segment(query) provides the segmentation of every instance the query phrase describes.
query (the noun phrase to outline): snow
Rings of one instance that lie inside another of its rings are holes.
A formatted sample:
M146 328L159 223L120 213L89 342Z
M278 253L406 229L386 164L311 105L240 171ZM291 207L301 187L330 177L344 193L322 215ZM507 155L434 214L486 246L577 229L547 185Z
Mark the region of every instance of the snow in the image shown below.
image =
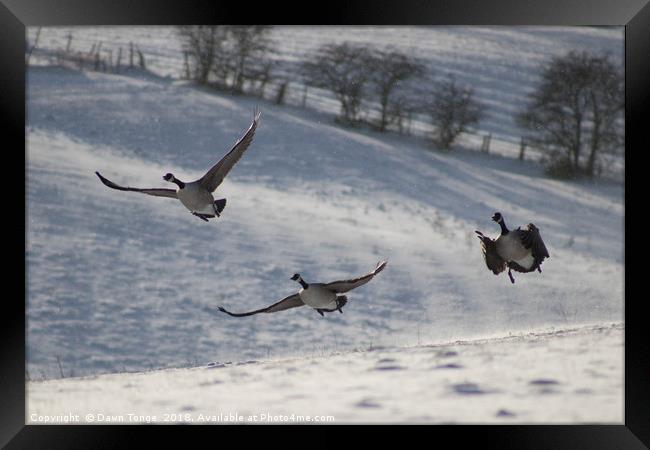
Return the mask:
M259 99L204 91L161 73L104 74L45 65L35 51L27 82L27 361L29 413L86 412L106 403L106 412L156 414L166 411L215 411L207 402L218 397L221 410L253 411L280 401L287 407L270 411L318 413L317 404L341 421L464 421L505 420L494 409L503 407L521 421L622 421L623 239L623 184L609 180L564 182L546 178L538 163L478 152L464 145L449 153L432 152L425 140L335 126L327 111L275 105ZM169 171L182 180L197 179L232 146L249 125L256 105L263 114L253 143L215 194L229 200L221 218L204 224L176 201L108 189L94 175L95 170L119 184L143 187L167 187L161 176ZM474 229L495 236L499 227L489 219L498 210L510 226L537 224L552 256L542 264L543 273L516 274L513 286L505 274L495 277L486 269ZM349 293L344 313L321 316L307 307L243 318L231 318L215 309L220 305L237 312L268 306L300 289L289 277L298 271L309 282L327 282L366 274L383 258L389 265L369 283ZM477 44L485 41L505 52L520 42L524 50L539 42L545 50L563 40L589 47L610 47L622 33L614 29L482 29L471 32L447 52L468 51L467 61L488 51ZM152 38L138 42L159 57L150 66L173 68L173 42L162 38L167 29L146 27ZM133 38L142 28L129 29L130 34L103 27L84 30L107 44ZM437 355L440 347L454 347L462 369L435 369L448 360ZM55 48L67 29L43 29L42 48ZM414 370L373 370L382 358ZM402 374L404 398L390 400L389 390ZM403 33L432 33L431 46L444 30L417 28ZM209 361L233 361L227 368L204 370ZM417 398L426 393L436 407L418 405ZM483 406L451 405L460 396ZM528 384L534 379L558 380L557 384ZM526 77L534 78L534 65L526 63ZM333 36L336 30L325 27L321 40ZM484 60L478 60L474 74L482 75ZM473 391L475 383L483 394L467 394L454 389ZM470 339L460 352L453 342ZM127 398L116 391L132 385ZM539 394L545 386L561 393ZM487 366L483 348L491 348ZM537 338L523 338L533 330Z
M203 367L161 370L142 373L124 373L29 383L27 424L50 423L182 423L195 424L262 423L449 423L513 424L623 423L623 330L621 325L606 325L532 333L507 337L408 347L379 347L307 357L259 361L213 362ZM599 349L598 355L589 350L595 347Z

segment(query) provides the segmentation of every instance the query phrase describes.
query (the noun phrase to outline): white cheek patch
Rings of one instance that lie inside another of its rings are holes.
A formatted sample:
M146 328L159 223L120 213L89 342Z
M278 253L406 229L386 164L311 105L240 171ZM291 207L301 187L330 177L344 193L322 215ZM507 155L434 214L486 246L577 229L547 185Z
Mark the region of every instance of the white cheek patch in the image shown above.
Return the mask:
M534 265L534 259L532 255L527 255L527 256L518 260L513 261L522 267L529 269Z

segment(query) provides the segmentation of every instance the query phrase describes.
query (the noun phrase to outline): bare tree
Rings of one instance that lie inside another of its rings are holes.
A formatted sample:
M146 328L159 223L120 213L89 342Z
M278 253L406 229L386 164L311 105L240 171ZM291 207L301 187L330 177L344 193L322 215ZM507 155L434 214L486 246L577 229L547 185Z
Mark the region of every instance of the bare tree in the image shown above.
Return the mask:
M256 59L251 62L246 70L244 79L249 81L251 88L251 93L260 97L264 97L266 87L273 80L273 70L275 66L274 61L269 59Z
M623 123L624 103L624 82L622 74L607 57L600 57L592 60L592 89L590 93L590 107L592 127L589 143L589 153L585 170L587 176L594 177L597 159L603 152L614 152L624 147L624 127Z
M210 73L219 57L223 52L223 45L226 38L224 26L204 25L196 26L179 26L178 32L181 39L183 48L188 58L189 71L192 79L201 84L206 84Z
M365 46L345 42L341 44L326 44L319 48L317 52L302 64L301 69L306 84L331 91L341 104L340 120L344 123L351 125L358 123L360 108L366 85L371 78L372 70L370 66L368 57L370 50Z
M445 80L434 85L434 90L422 106L422 110L430 116L434 127L433 142L439 148L448 150L460 134L467 131L469 127L479 122L484 112L484 107L474 99L473 88L459 86L452 75Z
M243 93L243 86L246 79L253 79L260 73L266 72L258 67L262 66L266 68L267 82L270 74L270 65L265 59L267 54L272 48L271 41L269 35L271 26L228 26L229 36L230 50L233 72L232 90L238 93Z
M405 89L405 83L410 79L421 77L425 74L425 66L423 62L416 58L402 53L392 48L388 48L381 50L376 50L370 53L370 62L372 66L372 79L373 89L378 96L380 107L380 119L377 125L379 130L383 132L391 123L398 123L398 127L402 129L402 122L406 109L405 96L398 93L399 89Z
M545 152L548 163L547 172L556 176L569 177L582 173L593 177L597 158L600 152L615 148L622 140L623 85L623 77L607 56L592 55L586 52L576 52L572 51L564 56L552 58L543 68L540 84L534 92L530 95L528 105L517 117L518 124L528 131L527 139ZM585 165L582 164L585 152L587 161Z

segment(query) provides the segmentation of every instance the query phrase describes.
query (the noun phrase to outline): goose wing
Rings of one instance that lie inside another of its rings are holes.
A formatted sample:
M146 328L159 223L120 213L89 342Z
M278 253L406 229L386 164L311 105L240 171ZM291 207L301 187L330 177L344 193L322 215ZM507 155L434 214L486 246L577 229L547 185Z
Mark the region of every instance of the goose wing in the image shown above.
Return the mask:
M171 198L178 199L176 191L172 189L158 188L139 188L125 187L118 185L102 176L99 172L95 172L98 177L103 184L110 188L123 191L131 191L138 192L154 196Z
M201 185L210 192L213 192L222 182L224 178L243 154L252 142L257 125L258 125L261 112L256 110L252 123L244 135L236 142L231 150L218 162L201 178L198 180Z
M544 259L550 256L546 247L542 239L538 228L534 224L530 223L524 228L517 231L521 237L522 245L527 249L531 249L531 254L522 260L518 261L510 261L507 266L516 271L523 272L530 272L538 269Z
M243 313L233 313L220 306L217 308L221 311L234 317L241 317L248 316L260 313L270 313L277 312L297 307L305 305L301 299L298 293L296 293L285 298L276 303L265 308Z
M537 227L534 224L530 223L525 227L528 232L530 244L532 248L533 257L542 259L550 257L550 256Z
M496 250L496 246L494 241L490 238L484 235L479 231L475 231L478 235L481 242L481 247L485 262L489 270L490 270L496 275L504 271L506 267L506 262L499 255Z
M373 271L367 274L357 278L348 280L343 280L331 282L332 283L323 284L323 287L335 293L344 293L356 288L368 282L377 274L383 270L387 263L387 261L385 260L379 262L376 267Z

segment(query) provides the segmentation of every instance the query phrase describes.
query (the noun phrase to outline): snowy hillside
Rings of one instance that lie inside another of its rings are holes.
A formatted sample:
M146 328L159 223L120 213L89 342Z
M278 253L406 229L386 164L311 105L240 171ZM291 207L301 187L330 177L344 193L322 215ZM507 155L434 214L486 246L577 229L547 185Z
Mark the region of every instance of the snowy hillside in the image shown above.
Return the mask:
M171 170L181 179L194 179L219 158L249 125L256 100L211 95L165 80L75 72L54 68L31 68L29 74L28 125L28 361L31 376L58 374L57 354L66 373L84 374L174 365L198 361L312 353L321 348L347 349L381 343L393 345L415 343L417 338L450 340L472 335L495 334L545 325L622 319L623 290L623 194L621 185L567 183L544 178L538 165L462 151L446 156L428 151L420 142L350 131L319 122L319 115L263 104L262 120L252 146L219 189L229 202L221 219L205 225L174 201L106 189L93 174L96 169L117 182L137 186L164 186L161 176ZM494 277L484 266L474 229L496 234L498 227L489 219L495 210L502 211L513 226L534 221L543 232L552 257L543 264L544 273L519 275L513 287L505 276ZM390 260L387 269L369 284L352 293L344 314L323 319L308 308L238 320L214 311L218 304L239 310L267 306L299 288L289 277L299 271L307 281L326 281L364 274L383 258Z
M125 374L78 380L53 379L168 368L176 370L150 372L165 386L184 389L174 375L191 376L191 396L204 385L221 398L234 385L217 383L205 365L213 361L230 378L242 377L234 389L262 394L263 387L246 384L269 371L296 375L286 384L308 391L317 366L338 376L350 362L348 377L389 389L385 377L404 372L405 380L439 388L428 397L433 402L453 400L453 386L467 382L496 393L508 379L526 389L549 387L531 380L553 378L577 409L559 413L557 421L621 420L624 256L624 187L619 181L565 182L546 178L538 163L477 152L473 146L461 146L449 154L432 151L425 139L336 127L328 110L275 105L263 100L198 89L175 78L176 51L159 28L134 29L119 38L128 42L138 33L150 32L151 41L138 34L140 45L159 57L148 64L155 73L114 74L78 71L50 65L45 50L57 48L69 29L43 29L41 50L27 71L26 177L27 205L27 366L29 407L51 414L68 405L82 411L104 397L89 396L85 405L73 404L81 389L94 390L101 379L109 397L121 386L137 386L140 400L148 395L137 375ZM534 46L559 52L573 46L617 48L620 29L476 29L461 39L449 30L416 28L404 40L447 46L435 52L437 58L467 52L464 62L478 78L495 68L479 57L518 46L529 55L512 71L533 79ZM246 130L258 105L263 114L252 144L215 194L229 200L221 217L207 224L192 216L178 201L107 189L95 176L95 170L119 184L142 187L171 187L161 179L168 171L187 182L202 176ZM542 266L543 273L515 274L516 283L487 271L474 229L496 237L499 227L489 218L499 210L513 228L533 221L540 229L551 256ZM308 307L242 318L229 317L216 309L220 305L237 312L268 306L300 289L290 277L298 271L307 282L326 282L365 274L384 258L389 264L371 282L349 293L344 312L320 316ZM388 420L385 415L405 409L419 391L373 417L374 404L390 404L364 391L331 409L342 420ZM473 340L456 363L470 371L428 370L444 364L437 351L458 341ZM75 38L119 42L114 28L75 30ZM493 100L511 109L528 87L516 84L512 97L500 97L508 87L494 84ZM400 415L400 421L456 421L459 416L428 415L423 411ZM376 370L365 380L357 372L391 361L417 371ZM547 420L543 410L527 412L522 403L517 420ZM484 372L483 340L489 343L493 371ZM508 336L524 336L535 330L538 344L519 338L508 348ZM315 46L317 31L290 48ZM494 418L493 405L477 412L476 420ZM557 349L561 374L547 366ZM525 373L517 361L534 361L539 364ZM602 415L589 415L601 401L606 407ZM537 402L539 392L529 392L527 402ZM333 36L336 30L326 26L320 35ZM502 136L517 133L506 123ZM563 397L541 395L550 404ZM247 360L262 363L229 368ZM143 400L141 412L155 411ZM501 372L517 366L509 379ZM204 405L191 404L191 411L204 410ZM362 405L345 413L347 403ZM379 37L384 29L367 30ZM430 41L417 36L432 32ZM330 385L318 395L333 393Z

